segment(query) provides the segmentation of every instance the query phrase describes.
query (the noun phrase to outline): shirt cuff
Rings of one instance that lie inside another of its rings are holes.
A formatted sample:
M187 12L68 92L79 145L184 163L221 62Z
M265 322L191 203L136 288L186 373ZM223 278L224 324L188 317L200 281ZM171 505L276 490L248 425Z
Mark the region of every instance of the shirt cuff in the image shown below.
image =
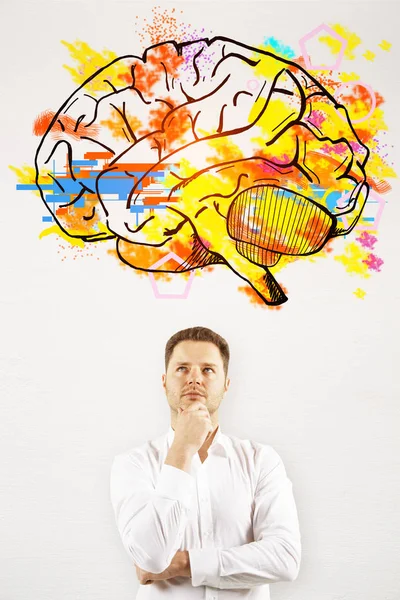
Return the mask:
M205 585L218 588L220 580L220 550L215 548L206 548L204 549L192 549L188 551L189 555L190 563L192 586L196 587L201 585Z
M161 470L160 475L155 490L156 494L170 499L179 501L188 511L191 508L192 500L195 490L195 479L188 473L171 465L164 464Z

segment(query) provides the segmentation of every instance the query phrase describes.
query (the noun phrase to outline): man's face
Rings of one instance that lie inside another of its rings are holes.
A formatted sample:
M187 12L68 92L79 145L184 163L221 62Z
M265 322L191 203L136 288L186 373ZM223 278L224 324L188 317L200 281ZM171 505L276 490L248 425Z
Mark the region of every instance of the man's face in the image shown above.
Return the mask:
M225 376L222 358L218 347L211 342L195 341L183 341L176 345L171 356L166 373L162 378L163 384L169 405L173 411L177 412L178 407L186 405L193 401L200 401L205 405L211 415L217 410L229 386L230 380Z

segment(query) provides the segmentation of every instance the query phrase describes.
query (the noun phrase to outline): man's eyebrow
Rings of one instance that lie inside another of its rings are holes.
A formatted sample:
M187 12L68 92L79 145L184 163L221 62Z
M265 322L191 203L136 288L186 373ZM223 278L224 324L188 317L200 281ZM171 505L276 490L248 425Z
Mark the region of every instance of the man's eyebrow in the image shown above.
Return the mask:
M185 361L177 361L176 364L178 366L188 366L192 364L192 363ZM201 366L208 366L216 368L217 366L217 364L209 362L205 362L201 363Z

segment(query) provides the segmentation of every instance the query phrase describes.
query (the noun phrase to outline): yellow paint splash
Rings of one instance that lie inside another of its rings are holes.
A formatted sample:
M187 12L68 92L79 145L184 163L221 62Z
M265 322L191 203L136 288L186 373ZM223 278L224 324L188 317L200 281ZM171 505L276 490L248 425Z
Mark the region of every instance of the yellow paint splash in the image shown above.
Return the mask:
M348 273L354 275L358 275L364 278L369 278L370 274L368 271L368 266L362 261L367 259L369 252L364 251L356 242L351 242L345 246L345 253L334 257L338 261L342 263Z
M397 178L396 172L388 165L384 161L381 157L377 152L371 152L367 165L367 173L371 176L376 179ZM370 148L371 146L375 147L376 143L370 144Z
M71 237L67 234L56 224L55 224L43 230L39 235L39 240L49 235L54 234L58 235L72 246L83 248L85 246L85 242L79 238L75 238Z
M357 288L353 293L355 296L361 299L364 299L366 295L366 291L360 288Z
M282 67L282 63L272 56L265 56L253 55L258 57L255 59L260 62L253 68L253 77L260 77L260 79L264 78L268 81L272 81L276 76ZM265 99L260 98L261 102L265 103Z
M36 184L36 172L35 168L29 165L25 164L19 168L9 164L9 169L13 171L16 176L18 183L26 185L29 184ZM51 178L47 174L46 170L42 169L40 173L41 178L43 183L52 183ZM33 192L36 196L40 196L39 190L34 190Z
M339 75L338 79L343 82L345 83L350 81L351 82L360 80L360 76L354 72L347 73L345 72L341 72Z
M330 24L330 27L343 38L347 40L347 45L343 56L349 60L354 60L356 57L354 50L361 42L360 37L356 33L345 27L339 24ZM342 48L342 43L338 40L328 35L324 36L320 36L319 40L324 43L330 48L332 53L335 55L339 54L339 53Z
M383 41L379 44L379 47L385 51L390 51L392 44L389 42L385 40L381 40Z
M109 241L105 239L100 239L95 242L85 242L78 237L72 237L72 235L80 235L80 232L71 230L71 235L66 234L58 225L59 224L55 224L49 227L48 227L42 231L39 235L39 240L49 235L57 235L70 244L70 246L82 248L84 247L86 243L97 243ZM109 231L104 223L98 222L98 233L102 232L109 233Z
M268 104L268 108L253 127L256 132L260 132L260 136L255 136L250 140L260 147L264 147L265 143L277 135L285 126L290 118L293 120L296 114L292 106L288 103L279 98L277 98L272 95ZM265 98L259 98L251 108L249 116L249 122L255 122L265 105ZM275 142L274 149L282 138ZM284 151L282 148L276 152Z
M376 56L372 51L368 50L362 55L364 57L371 62L373 62Z
M98 70L118 58L117 54L106 49L101 52L96 51L83 41L77 40L72 44L62 40L61 43L66 46L72 59L77 63L75 67L71 67L67 65L62 65L70 74L73 80L76 84L80 85ZM107 79L116 87L121 87L121 75L126 74L126 66L122 67L117 62L114 66L107 69ZM110 91L110 85L97 77L90 82L86 84L86 89L93 92Z

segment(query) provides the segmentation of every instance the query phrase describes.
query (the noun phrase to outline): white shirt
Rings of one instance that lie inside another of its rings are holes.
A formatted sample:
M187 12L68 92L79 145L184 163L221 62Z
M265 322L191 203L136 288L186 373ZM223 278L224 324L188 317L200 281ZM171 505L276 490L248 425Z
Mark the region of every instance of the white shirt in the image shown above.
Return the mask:
M222 600L235 599L270 600L269 584L278 581L292 581L298 574L301 552L299 525L291 484L279 455L271 446L222 434L219 426L204 463L196 453L192 460L190 473L163 463L174 438L174 431L171 426L167 434L115 457L111 472L111 499L119 532L133 564L148 572L159 573L166 569L178 550L189 550L191 578L178 577L140 586L136 600Z

